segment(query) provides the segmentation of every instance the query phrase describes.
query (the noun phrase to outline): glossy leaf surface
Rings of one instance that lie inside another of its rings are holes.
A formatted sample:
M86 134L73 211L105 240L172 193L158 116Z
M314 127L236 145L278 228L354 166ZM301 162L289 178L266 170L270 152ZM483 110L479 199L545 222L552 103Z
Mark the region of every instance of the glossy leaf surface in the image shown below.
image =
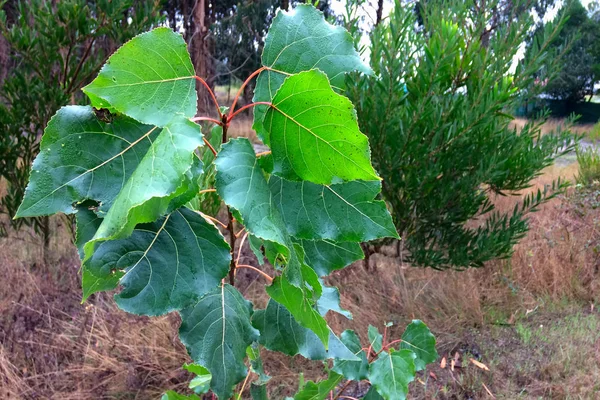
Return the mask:
M169 28L161 27L137 36L125 44L111 56L100 72L97 78L82 90L92 98L92 105L97 108L106 108L107 103L112 108L141 122L162 127L167 125L175 115L180 114L188 118L195 116L197 96L195 89L196 82L194 69L183 37Z
M269 133L273 159L273 172L285 178L295 180L305 180L319 184L328 184L358 179L365 180L375 180L379 179L370 162L370 151L367 137L360 132L352 103L345 97L334 92L326 75L317 70L311 70L287 77L274 97L264 119L265 130Z
M262 72L257 80L253 101L271 101L287 75L317 68L325 73L333 86L343 87L346 72L357 71L371 73L370 69L361 59L353 44L353 40L349 33L341 27L332 25L327 22L321 12L310 6L300 5L288 12L279 11L274 19L266 39L262 57L262 64L271 69ZM254 110L254 128L265 143L269 145L267 136L262 123L266 109L263 105Z

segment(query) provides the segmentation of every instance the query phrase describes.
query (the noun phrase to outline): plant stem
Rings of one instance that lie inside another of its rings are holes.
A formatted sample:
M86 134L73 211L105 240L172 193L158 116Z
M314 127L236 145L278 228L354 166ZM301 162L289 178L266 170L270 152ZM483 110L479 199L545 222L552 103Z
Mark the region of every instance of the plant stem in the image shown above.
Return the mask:
M236 105L238 101L239 97L243 91L244 87L249 83L252 78L259 74L264 70L266 69L265 67L261 67L255 71L243 82L235 96L233 102L229 111L229 118L230 120L232 116Z
M250 269L258 273L262 276L270 283L272 283L273 279L273 278L264 272L257 268L250 265L241 264L236 266L238 267L236 268L243 268Z
M216 107L219 117L222 118L222 116L218 102L214 93L206 81L198 76L194 76L194 78L200 82L208 91Z
M338 392L334 398L334 400L340 398L340 397L344 391L345 391L352 381L348 380L341 388Z
M222 125L221 121L208 117L196 117L191 119L193 122L204 121L212 122L218 125Z
M231 259L229 273L229 281L230 285L234 286L235 282L235 274L236 266L235 253L236 235L234 229L234 220L233 216L229 207L227 207L228 221L227 228L229 232L229 236ZM227 137L228 129L228 117L225 113L225 115L221 115L223 131L222 132L222 142L226 143L228 139Z
M203 140L204 142L209 148L215 157L217 154L217 152L207 139L203 137Z
M228 119L231 120L237 116L240 113L245 110L255 106L258 105L265 105L272 106L272 103L268 102L261 101L257 102L256 102L248 104L242 107L229 116Z

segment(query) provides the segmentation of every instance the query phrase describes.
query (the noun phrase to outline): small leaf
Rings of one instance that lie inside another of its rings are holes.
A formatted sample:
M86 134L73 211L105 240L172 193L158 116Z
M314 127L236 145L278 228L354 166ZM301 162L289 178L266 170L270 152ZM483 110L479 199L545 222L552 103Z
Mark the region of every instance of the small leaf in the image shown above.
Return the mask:
M352 36L342 27L329 24L325 19L322 13L312 6L300 4L288 12L279 11L275 17L267 35L262 56L262 64L272 69L261 72L257 80L253 101L265 101L270 102L285 78L286 74L292 74L317 68L324 72L331 81L332 85L340 88L344 86L345 73L355 71L370 73L370 68L362 61L360 56L354 47ZM262 122L266 111L266 106L259 106L254 108L254 123L253 127L265 144L269 145Z
M321 297L317 300L317 307L320 313L324 318L328 311L333 311L338 313L349 319L352 319L352 314L348 311L341 308L340 303L340 295L338 289L334 287L329 287L322 284L323 289Z
M381 353L374 362L370 364L368 378L371 383L382 397L387 400L405 400L408 392L408 384L415 379L415 367L414 362L415 354L409 350L404 350L396 351L391 349L389 353L385 352Z
M304 262L308 265L320 276L327 276L332 272L343 268L349 265L353 262L365 257L359 244L351 242L342 242L338 243L327 240L298 240L304 250Z
M202 137L199 126L185 118L179 116L166 126L153 142L142 160L117 196L112 206L104 218L93 239L84 246L86 260L90 257L96 245L100 242L129 236L137 224L151 222L188 202L198 191L197 181L201 164L194 154L194 150L203 145Z
M125 44L114 53L100 71L99 76L82 90L89 95L94 107L105 107L107 103L119 112L129 116L141 122L162 127L168 124L177 113L189 118L196 114L197 95L195 89L195 74L187 48L182 36L169 28L161 27L137 36ZM102 98L103 102L97 100Z
M232 286L224 284L205 296L195 305L181 311L182 322L179 331L179 335L182 342L187 348L194 362L208 369L212 376L211 389L219 398L224 399L231 397L234 386L245 378L247 371L244 362L247 347L254 341L258 340L258 333L252 326L250 322L252 311L252 305Z
M193 394L189 396L185 395L179 394L177 392L170 390L165 393L161 398L161 400L202 400L197 395Z
M366 136L360 132L352 103L345 97L335 93L331 87L326 75L316 69L288 77L278 90L265 116L264 124L270 138L273 160L273 173L289 180L305 180L318 184L328 185L342 181L359 180L378 180L379 178L371 165L369 144Z
M385 237L391 237L398 238L398 234L384 202L374 199L381 190L381 183L377 181L356 181L330 185L319 185L308 182L289 181L272 175L269 184L275 204L279 207L280 211L290 235L300 239L318 240L322 239L340 242L363 242Z
M340 338L343 343L355 356L359 357L358 361L335 359L334 362L333 371L343 375L346 379L351 380L359 381L367 378L368 369L369 363L365 351L363 350L359 339L355 332L351 330L347 330L342 333Z
M367 393L363 399L364 400L383 400L383 398L377 391L374 386L370 386L370 387Z
M383 338L376 327L369 325L368 330L368 335L369 343L373 350L373 351L378 352L382 350L382 342Z
M407 349L412 351L417 355L414 362L417 371L424 370L427 364L435 362L438 358L438 354L435 347L436 343L436 339L431 333L427 326L421 320L413 320L407 327L402 337L400 349Z
M76 235L75 242L80 258L82 259L84 255L83 248L84 244L91 240L98 228L102 220L96 214L92 209L86 207L80 206L76 215Z
M191 389L197 394L202 394L207 393L210 389L210 384L212 377L209 371L205 368L199 365L191 363L192 364L184 364L182 368L197 375L190 382L188 386Z
M16 217L28 217L54 214L60 212L71 214L77 210L74 205L88 199L99 203L98 210L101 214L107 212L131 175L135 170L160 131L154 127L141 124L124 116L115 116L111 123L105 123L97 119L91 107L85 106L67 106L62 108L53 116L45 130L40 146L40 151L33 164L29 183L22 203L17 212Z
M266 374L264 370L263 363L260 352L260 347L258 343L252 343L247 349L247 353L250 364L253 372L258 375L259 379L253 383L255 384L260 385L264 385L272 378Z
M120 308L131 313L146 315L161 315L174 310L179 310L198 300L202 296L217 287L228 272L231 258L228 245L219 231L214 225L190 210L181 208L168 216L150 224L138 225L131 236L127 238L104 242L97 247L92 257L85 261L83 265L84 275L83 280L84 300L95 291L113 289L119 283L124 289L114 297ZM108 287L111 283L115 283L112 288Z
M343 377L340 375L332 371L330 371L327 379L316 383L311 381L307 382L303 389L294 396L294 400L322 400L326 399L330 392L336 388L338 384L342 381Z

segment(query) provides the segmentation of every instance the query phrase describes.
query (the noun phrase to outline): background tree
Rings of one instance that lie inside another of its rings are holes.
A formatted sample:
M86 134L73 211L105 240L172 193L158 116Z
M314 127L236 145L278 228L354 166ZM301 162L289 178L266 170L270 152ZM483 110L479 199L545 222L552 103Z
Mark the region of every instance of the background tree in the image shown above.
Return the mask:
M402 237L401 256L414 265L447 268L478 267L490 259L510 256L514 244L527 232L527 214L553 196L554 191L545 191L530 195L510 213L496 210L494 200L497 196L516 193L530 186L530 181L559 156L573 148L568 131L540 136L540 122L529 122L519 133L510 124L512 117L507 113L525 96L535 96L534 74L544 63L551 71L560 60L547 58L547 46L558 34L561 24L542 38L514 72L514 58L535 22L528 12L498 23L487 41L482 34L489 26L488 13L473 14L474 2L430 1L421 13L424 30L416 30L417 17L412 8L404 7L398 2L388 20L378 26L371 36L371 65L376 75L354 77L350 95L356 107L361 128L370 138L375 165L383 180L383 194L391 207L396 226ZM561 189L564 185L558 180L551 189ZM497 1L486 5L492 10L499 6Z
M596 17L592 18L588 12L579 0L566 1L559 12L567 18L564 28L558 36L550 43L549 50L554 53L558 53L567 48L564 60L558 71L557 77L546 85L545 92L551 97L558 100L563 100L570 103L576 103L582 101L587 97L588 101L593 97L595 84L600 80L600 20ZM544 34L553 29L552 23L539 27L537 35Z
M0 93L0 176L7 184L6 193L0 201L0 212L12 218L23 195L29 175L31 164L39 149L39 139L50 118L62 105L79 103L85 100L78 90L93 78L111 53L120 45L139 33L161 21L159 0L145 1L118 0L114 1L93 1L73 0L54 2L39 0L0 2L0 30L8 50L7 63L3 65L5 78ZM12 228L18 228L23 224L32 225L36 232L41 233L47 247L50 231L47 217L11 221ZM0 231L7 230L4 225Z

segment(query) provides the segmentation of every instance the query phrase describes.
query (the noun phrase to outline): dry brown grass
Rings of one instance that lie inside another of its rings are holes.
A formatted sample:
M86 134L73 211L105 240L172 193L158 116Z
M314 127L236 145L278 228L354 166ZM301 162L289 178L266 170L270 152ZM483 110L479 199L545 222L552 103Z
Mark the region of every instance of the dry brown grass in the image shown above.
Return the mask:
M550 132L554 132L558 128L564 128L565 124L565 119L550 118L541 128L542 134L546 134ZM571 131L577 134L586 134L590 132L593 128L594 124L589 123L587 124L576 124L575 126L571 127ZM519 130L523 128L523 126L529 121L525 118L515 118L510 124L515 127Z

